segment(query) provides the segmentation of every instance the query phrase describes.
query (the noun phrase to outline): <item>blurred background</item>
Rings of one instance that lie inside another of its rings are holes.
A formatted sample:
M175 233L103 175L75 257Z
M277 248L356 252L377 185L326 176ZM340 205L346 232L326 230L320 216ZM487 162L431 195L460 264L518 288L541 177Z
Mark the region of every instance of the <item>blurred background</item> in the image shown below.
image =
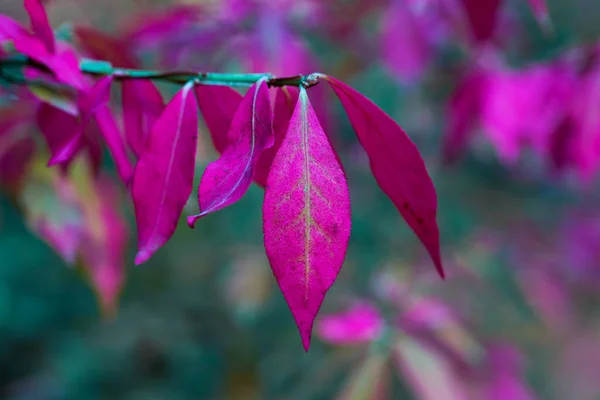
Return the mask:
M351 191L353 228L346 262L317 319L311 350L305 355L292 317L272 275L262 244L261 209L263 190L254 185L239 203L202 220L193 231L182 220L173 238L145 265L133 267L136 239L132 205L107 156L99 179L80 167L66 178L44 166L49 156L43 146L33 147L39 135L26 101L13 88L0 88L0 131L19 116L19 131L33 135L29 142L0 141L0 398L9 400L98 399L485 399L600 399L600 189L597 178L600 161L600 4L597 0L548 0L547 10L541 2L517 0L496 1L498 8L492 15L476 8L486 1L418 0L212 0L163 1L159 0L51 0L47 5L51 22L60 38L74 44L83 56L109 60L116 65L168 70L271 72L280 76L321 71L351 84L389 113L419 146L437 188L443 257L448 278L442 282L423 248L371 176L367 160L338 101L324 84L310 89L311 99L345 166ZM196 183L204 167L217 157L205 128L201 126ZM0 12L27 23L21 0L2 0ZM109 238L97 215L110 219L117 226ZM195 213L197 201L192 197L183 216ZM167 100L177 88L160 87ZM99 256L110 271L97 269Z

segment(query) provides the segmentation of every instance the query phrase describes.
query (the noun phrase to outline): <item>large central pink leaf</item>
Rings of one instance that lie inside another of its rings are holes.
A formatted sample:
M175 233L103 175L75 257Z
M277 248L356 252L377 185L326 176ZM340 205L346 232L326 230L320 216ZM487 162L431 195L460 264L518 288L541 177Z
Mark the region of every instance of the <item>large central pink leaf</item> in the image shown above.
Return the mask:
M192 84L188 82L177 94L168 105L153 127L135 170L132 187L138 233L139 250L135 261L137 265L143 263L171 237L174 232L180 216L192 190L198 132L198 122L196 102L192 89Z
M325 78L331 86L340 100L357 135L360 142L368 155L372 172L382 190L392 201L403 217L425 246L434 262L440 275L444 277L440 253L439 232L436 220L437 208L437 197L433 183L428 173L424 162L416 146L395 121L370 100L344 83L329 76Z
M344 260L350 234L351 220L349 191L342 167L323 130L309 101L305 90L302 89L283 142L273 161L268 178L263 207L263 222L265 249L275 276L297 324L305 350L309 349L313 323L328 290L334 282Z
M201 180L198 192L198 201L201 212L197 215L188 217L188 223L192 228L198 219L208 214L222 209L238 201L246 192L252 182L255 166L262 152L272 146L274 141L272 124L273 114L270 103L268 88L266 82L262 80L251 87L244 97L235 114L228 133L228 144L221 157L217 160L208 165Z

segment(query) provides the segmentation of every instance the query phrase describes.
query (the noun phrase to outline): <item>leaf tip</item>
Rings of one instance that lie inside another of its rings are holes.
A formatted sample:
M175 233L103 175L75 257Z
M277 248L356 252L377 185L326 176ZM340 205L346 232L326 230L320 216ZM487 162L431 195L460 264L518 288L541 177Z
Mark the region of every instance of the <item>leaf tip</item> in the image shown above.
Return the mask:
M140 265L144 263L152 256L153 252L145 248L141 248L138 252L135 258L135 264L136 266Z

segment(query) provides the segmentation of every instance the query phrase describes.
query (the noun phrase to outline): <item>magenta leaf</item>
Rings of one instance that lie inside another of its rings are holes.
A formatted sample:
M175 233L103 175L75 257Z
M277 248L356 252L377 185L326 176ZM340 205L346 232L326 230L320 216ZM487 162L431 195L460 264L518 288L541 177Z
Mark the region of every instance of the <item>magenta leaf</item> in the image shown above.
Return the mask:
M143 80L129 80L125 79L122 85L122 103L125 134L128 144L135 154L139 156L143 151L149 133L154 123L158 118L164 109L164 102L161 93L151 81Z
M322 316L316 328L317 335L324 341L336 345L342 345L368 343L378 339L382 334L384 327L384 322L377 308L369 302L365 301L360 301L352 305L349 309L342 313Z
M278 89L275 102L274 111L273 127L274 135L274 146L264 151L257 163L255 171L254 179L257 184L262 187L266 187L267 179L273 160L282 143L288 128L290 120L293 114L299 94L299 90L294 87L287 87Z
M76 154L80 150L84 143L84 132L89 122L99 108L107 104L110 99L110 87L113 80L113 76L109 75L98 80L94 86L87 93L83 92L78 99L78 108L80 118L78 128L74 131L72 136L59 148L53 154L48 165L63 164L68 163Z
M51 27L45 10L40 0L24 0L24 5L26 10L29 15L32 29L35 34L44 44L49 53L55 53L55 40L53 31Z
M387 68L396 76L407 83L419 78L424 71L433 54L433 50L427 38L411 9L411 5L406 0L394 0L386 11L382 25L382 60Z
M267 182L263 207L263 223L265 248L274 274L297 324L305 350L309 349L313 323L327 292L335 280L343 264L350 235L351 218L349 190L342 167L322 128L308 99L306 91L302 88L286 135L280 148L273 161Z
M133 174L133 168L127 152L124 139L112 113L108 105L104 105L97 110L94 117L98 126L100 132L115 162L116 167L120 177L123 181L128 184Z
M221 154L224 152L228 144L228 136L229 128L236 112L239 107L243 97L239 92L227 86L209 85L196 85L195 91L199 107L211 137L215 149Z
M339 98L362 145L369 157L371 169L381 189L389 197L408 224L424 245L433 260L440 275L444 277L440 253L439 232L436 220L437 208L437 197L433 183L428 173L424 162L416 146L402 129L394 120L370 100L360 93L337 79L327 76L325 78Z
M228 145L219 159L208 165L202 177L198 191L198 200L201 213L188 217L188 225L192 228L198 219L208 214L222 209L238 201L246 192L252 182L255 166L262 152L273 145L274 140L272 123L273 115L271 108L268 88L265 80L261 80L252 86L245 95L236 112L230 126L228 134Z
M138 265L149 259L155 251L167 242L174 232L179 218L192 191L198 133L197 104L192 91L193 83L189 82L177 94L167 106L162 114L153 126L134 173L132 191L138 230L138 251L135 261Z

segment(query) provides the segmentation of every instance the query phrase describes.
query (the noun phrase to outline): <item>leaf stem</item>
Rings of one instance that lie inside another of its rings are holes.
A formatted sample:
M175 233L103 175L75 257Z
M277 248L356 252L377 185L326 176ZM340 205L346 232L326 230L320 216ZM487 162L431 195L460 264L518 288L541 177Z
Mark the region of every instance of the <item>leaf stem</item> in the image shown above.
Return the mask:
M113 75L117 80L134 79L146 79L182 85L192 80L197 84L231 86L231 87L242 86L248 87L262 79L266 79L267 85L273 87L293 86L306 88L316 85L322 74L299 75L284 77L276 77L269 73L225 73L182 71L161 71L138 69L115 68L110 62L83 58L80 62L80 69L83 73L94 76L100 76ZM46 66L26 56L19 54L11 57L0 58L0 78L12 78L5 76L7 69L21 68L26 66L38 69L45 72L50 72ZM20 84L30 83L24 79Z

